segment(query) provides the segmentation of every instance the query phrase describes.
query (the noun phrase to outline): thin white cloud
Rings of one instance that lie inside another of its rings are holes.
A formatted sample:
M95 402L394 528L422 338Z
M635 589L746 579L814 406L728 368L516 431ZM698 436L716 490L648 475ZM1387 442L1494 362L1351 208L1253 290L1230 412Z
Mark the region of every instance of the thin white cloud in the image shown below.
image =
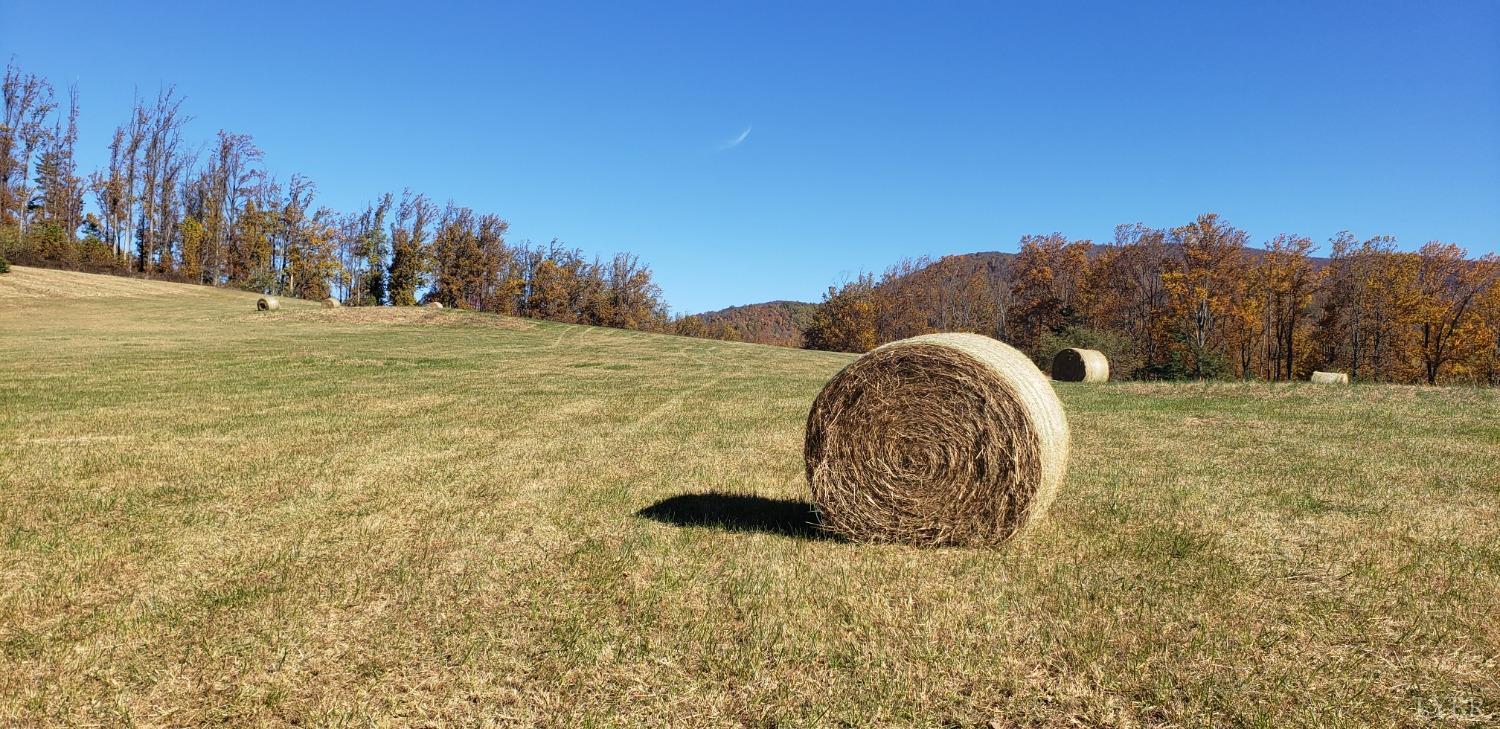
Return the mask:
M719 151L723 151L734 148L744 142L751 132L753 126L747 126L743 131L734 138L723 143L718 147Z

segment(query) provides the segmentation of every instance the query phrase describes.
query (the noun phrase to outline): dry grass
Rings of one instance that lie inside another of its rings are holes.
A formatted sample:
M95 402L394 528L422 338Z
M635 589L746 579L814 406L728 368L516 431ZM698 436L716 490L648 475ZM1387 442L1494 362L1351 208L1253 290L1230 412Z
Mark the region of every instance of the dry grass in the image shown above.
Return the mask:
M819 538L805 528L802 428L810 401L850 357L547 324L523 330L483 326L341 325L306 301L260 316L241 294L195 290L188 299L95 297L14 307L0 284L0 724L605 725L1126 725L1495 724L1500 702L1500 397L1494 390L1237 384L1057 386L1074 426L1070 475L1048 517L1026 538L998 551L860 545Z
M0 281L0 301L8 305L36 304L62 300L112 298L137 298L163 296L220 298L233 293L200 286L63 271L14 266ZM254 301L258 294L238 294Z
M307 323L313 322L364 325L406 325L480 327L525 331L535 327L535 323L529 320L502 316L480 315L461 311L422 307L338 307L329 309L303 311L287 315L282 319Z

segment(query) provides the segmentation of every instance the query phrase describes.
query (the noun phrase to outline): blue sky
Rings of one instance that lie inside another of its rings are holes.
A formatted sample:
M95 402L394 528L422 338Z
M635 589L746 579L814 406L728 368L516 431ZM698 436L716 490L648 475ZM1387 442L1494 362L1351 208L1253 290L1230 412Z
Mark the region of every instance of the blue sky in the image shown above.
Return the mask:
M1138 221L1165 228L1212 210L1249 231L1257 245L1279 232L1301 232L1321 242L1345 227L1360 235L1393 234L1408 248L1438 238L1484 253L1500 249L1500 3L1169 3L680 3L357 4L4 2L0 4L0 51L61 87L76 81L83 99L81 159L90 169L103 158L111 129L125 119L133 95L173 83L187 99L190 139L206 143L220 127L253 135L275 175L305 174L317 182L322 204L353 209L380 193L407 187L508 218L514 240L558 238L591 252L633 251L652 266L674 310L688 312L779 298L815 300L828 285L862 270L878 271L902 257L1015 248L1021 234L1060 231L1076 238L1109 239L1114 224Z

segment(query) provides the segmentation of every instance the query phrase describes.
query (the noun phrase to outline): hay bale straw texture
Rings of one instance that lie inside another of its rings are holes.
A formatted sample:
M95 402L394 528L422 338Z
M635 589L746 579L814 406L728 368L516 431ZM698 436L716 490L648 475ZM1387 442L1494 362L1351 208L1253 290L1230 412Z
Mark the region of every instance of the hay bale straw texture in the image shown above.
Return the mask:
M1332 384L1345 385L1349 384L1349 377L1347 373L1343 373L1316 371L1310 376L1310 382L1316 384Z
M815 400L808 417L804 455L813 500L824 528L853 540L903 543L927 546L997 545L1019 534L1044 514L1065 476L1070 433L1063 409L1050 383L1028 357L1001 342L978 334L933 334L887 344L854 361L830 380Z
M322 305L325 309L339 308L341 304L337 299L330 297L323 300Z
M262 311L271 311L279 309L279 302L276 298L267 296L269 297L261 297L257 302L257 310Z
M443 303L434 301L425 305L429 308L442 309L444 308Z
M1051 370L1052 378L1059 381L1096 383L1107 382L1109 378L1109 363L1107 357L1101 352L1089 349L1070 348L1059 351L1053 358Z

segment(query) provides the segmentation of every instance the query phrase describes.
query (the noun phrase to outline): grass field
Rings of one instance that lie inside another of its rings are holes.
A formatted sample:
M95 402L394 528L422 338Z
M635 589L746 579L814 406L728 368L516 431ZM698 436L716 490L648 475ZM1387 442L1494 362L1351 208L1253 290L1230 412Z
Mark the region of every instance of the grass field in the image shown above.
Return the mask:
M17 268L0 278L0 724L607 725L1332 725L1500 723L1500 392L1469 389L1242 384L1058 385L1075 433L1069 478L1048 519L1025 541L1000 551L932 550L839 543L808 528L801 454L803 421L814 394L851 357L430 310L331 310L284 299L282 312L255 313L250 294Z

